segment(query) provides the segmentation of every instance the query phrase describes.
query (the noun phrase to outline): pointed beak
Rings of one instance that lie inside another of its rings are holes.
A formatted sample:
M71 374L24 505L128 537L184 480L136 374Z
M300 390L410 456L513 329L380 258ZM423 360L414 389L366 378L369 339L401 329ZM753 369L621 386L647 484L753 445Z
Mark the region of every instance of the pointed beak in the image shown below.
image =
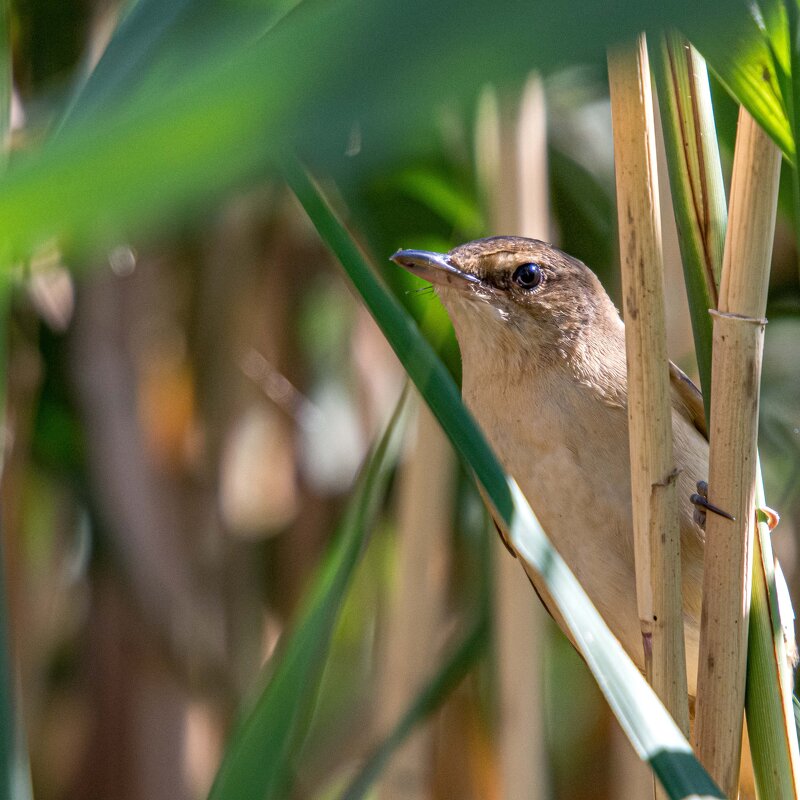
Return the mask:
M453 265L446 254L420 250L399 250L390 258L393 262L433 284L444 286L457 286L464 283L480 283L480 279L476 276L461 270Z

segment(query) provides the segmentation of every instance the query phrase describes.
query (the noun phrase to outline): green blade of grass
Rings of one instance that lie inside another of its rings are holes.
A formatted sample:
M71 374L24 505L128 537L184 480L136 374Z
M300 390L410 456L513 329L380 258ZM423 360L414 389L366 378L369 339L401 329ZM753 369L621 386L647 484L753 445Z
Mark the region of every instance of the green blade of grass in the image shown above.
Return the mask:
M292 759L305 737L314 706L335 622L376 515L379 503L384 494L390 472L396 458L402 412L405 405L404 395L379 444L363 469L338 531L332 548L305 596L297 621L280 648L271 677L252 708L234 730L209 796L210 800L275 800L285 798L294 765Z
M461 399L451 377L397 300L384 287L305 170L294 161L284 166L288 182L326 244L336 254L352 282L461 457L476 476L491 501L496 518L509 532L513 545L528 567L541 576L603 693L640 757L649 763L671 799L723 796L697 760L677 726L613 635L543 531L514 481L506 476Z
M485 650L489 632L489 615L487 607L478 612L478 617L465 637L446 659L437 672L422 689L390 732L374 750L341 796L341 800L360 800L365 796L384 768L393 752L399 747L414 728L437 708L449 693L464 677Z
M711 354L712 322L708 310L717 306L717 288L721 271L727 216L725 192L716 136L706 136L704 132L715 129L707 71L702 57L678 34L669 32L653 50L653 71L657 85L672 196L686 283L699 372L707 420L711 391Z

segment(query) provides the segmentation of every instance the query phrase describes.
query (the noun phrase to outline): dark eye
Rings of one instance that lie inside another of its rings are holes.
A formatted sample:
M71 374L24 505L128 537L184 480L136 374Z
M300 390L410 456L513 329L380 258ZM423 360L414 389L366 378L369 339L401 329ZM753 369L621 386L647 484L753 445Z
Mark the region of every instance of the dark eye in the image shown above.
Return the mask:
M535 263L526 263L516 268L512 276L513 283L526 290L531 290L537 287L542 281L542 271L540 266Z

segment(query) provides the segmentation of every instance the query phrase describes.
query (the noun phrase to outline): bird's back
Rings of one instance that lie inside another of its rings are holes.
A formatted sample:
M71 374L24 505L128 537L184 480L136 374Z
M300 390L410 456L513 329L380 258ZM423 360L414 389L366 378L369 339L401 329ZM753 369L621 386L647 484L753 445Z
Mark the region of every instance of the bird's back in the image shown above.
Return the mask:
M470 370L470 358L464 360L463 396L508 472L516 479L551 540L633 660L643 668L642 642L636 603L627 413L624 392L613 398L590 383L567 381L555 370L533 370L521 381L517 375L510 386L499 364L497 374L488 379L484 371ZM697 481L707 479L708 444L680 403L673 412L673 430L680 509L683 587L689 690L693 696L695 691L702 581L702 533L692 520L693 508L689 500Z

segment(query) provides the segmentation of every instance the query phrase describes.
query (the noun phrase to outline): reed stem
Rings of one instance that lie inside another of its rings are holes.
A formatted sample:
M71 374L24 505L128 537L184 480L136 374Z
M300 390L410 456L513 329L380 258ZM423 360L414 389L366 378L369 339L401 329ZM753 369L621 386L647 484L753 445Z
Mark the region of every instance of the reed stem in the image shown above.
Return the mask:
M637 597L648 679L682 730L688 734L687 688L681 593L680 547L675 461L673 457L672 423L663 290L663 266L652 97L646 42L642 35L636 45L613 50L608 56L614 138L619 232L628 373L628 407Z
M727 795L736 797L741 753L755 511L756 450L759 389L767 293L776 211L781 154L778 148L743 108L739 118L718 309L714 313L709 480L709 501L736 517L735 522L716 514L709 514L706 523L706 545L694 748L699 757Z

